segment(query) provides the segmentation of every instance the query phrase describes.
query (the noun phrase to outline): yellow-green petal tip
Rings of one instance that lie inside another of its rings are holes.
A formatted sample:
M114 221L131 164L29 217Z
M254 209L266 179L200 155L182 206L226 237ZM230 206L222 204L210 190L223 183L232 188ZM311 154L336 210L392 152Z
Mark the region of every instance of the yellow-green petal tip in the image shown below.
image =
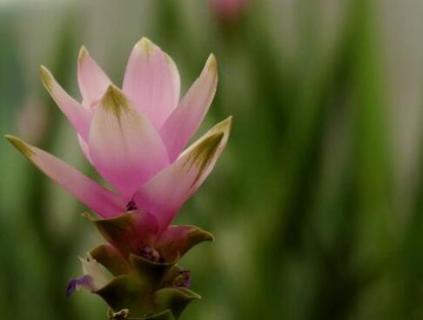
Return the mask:
M89 57L89 53L86 47L84 45L82 46L81 47L79 51L78 60L79 62L83 60L84 58Z
M5 135L5 138L19 151L25 156L28 158L30 158L32 157L34 153L31 149L29 145L19 138L11 135Z
M206 62L206 65L209 70L212 71L216 72L218 68L218 65L217 60L214 54L210 54Z
M127 109L128 109L129 105L127 98L125 96L120 89L113 85L110 85L106 91L102 99L102 103L101 104L105 110L110 111L116 114L116 116L120 116L122 110Z
M41 65L40 68L40 77L43 84L49 92L51 90L53 81L53 77L51 73L45 66Z
M155 45L150 39L146 37L142 37L137 43L135 46L135 48L139 49L142 53L148 56L153 50L155 46Z

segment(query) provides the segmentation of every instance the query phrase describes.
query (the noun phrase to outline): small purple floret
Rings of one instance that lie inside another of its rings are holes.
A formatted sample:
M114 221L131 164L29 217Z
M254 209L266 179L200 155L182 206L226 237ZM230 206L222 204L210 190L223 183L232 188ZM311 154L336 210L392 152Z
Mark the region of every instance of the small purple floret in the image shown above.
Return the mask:
M181 270L178 275L174 278L173 283L174 286L177 287L182 287L189 288L191 285L192 280L191 277L191 272L188 270Z
M146 259L155 262L160 262L161 258L159 252L155 249L149 246L145 246L141 249L140 254L141 256Z
M67 288L66 289L66 295L69 297L78 289L81 287L91 288L92 286L92 279L89 275L85 275L80 277L72 279L68 284Z

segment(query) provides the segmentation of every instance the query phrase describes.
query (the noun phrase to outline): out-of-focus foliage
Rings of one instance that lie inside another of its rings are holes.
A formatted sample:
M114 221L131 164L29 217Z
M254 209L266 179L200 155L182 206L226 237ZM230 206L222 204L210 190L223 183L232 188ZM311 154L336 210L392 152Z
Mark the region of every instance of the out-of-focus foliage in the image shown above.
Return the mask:
M214 52L219 60L220 82L217 98L201 131L230 114L234 115L234 126L230 144L209 181L184 208L178 220L199 225L215 234L217 242L197 248L182 263L193 271L193 289L203 295L203 300L192 305L183 315L184 319L216 320L221 319L423 319L423 182L418 109L421 105L417 81L423 58L410 39L419 39L417 12L423 12L419 1L346 0L287 1L254 0L233 23L219 23L206 1L183 0L109 1L0 1L0 132L17 134L89 172L67 123L38 81L38 66L46 63L66 89L76 94L76 62L79 46L84 43L116 83L120 83L131 46L142 36L148 36L176 59L184 84L192 83L209 53ZM64 293L67 280L79 273L78 257L102 240L79 214L84 208L32 167L4 141L0 145L0 313L3 319L106 319L105 306L98 298L82 292L67 300ZM406 62L398 60L402 52L411 59Z

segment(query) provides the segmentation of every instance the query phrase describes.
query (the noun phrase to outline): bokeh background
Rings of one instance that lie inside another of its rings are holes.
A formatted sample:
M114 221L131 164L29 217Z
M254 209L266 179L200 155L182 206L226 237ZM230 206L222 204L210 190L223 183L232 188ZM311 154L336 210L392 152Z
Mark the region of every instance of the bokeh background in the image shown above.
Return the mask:
M93 0L87 1L43 0L0 0L0 132L16 134L68 161L88 173L92 173L83 158L72 130L41 85L38 76L38 66L43 63L50 68L63 86L76 96L76 62L79 48L83 43L116 83L120 83L131 47L143 36L148 36L172 56L178 64L185 90L199 73L209 53L214 52L219 59L220 82L216 99L200 132L230 114L234 115L234 127L230 142L216 169L201 190L183 209L177 221L197 224L215 233L217 242L196 248L182 262L194 272L193 289L203 295L203 301L193 303L182 316L185 320L278 319L423 319L423 156L422 152L423 94L423 2L418 0L252 0L237 13L223 14L204 0ZM0 316L5 319L105 319L105 305L98 297L82 292L67 300L64 293L68 279L80 273L78 257L102 241L93 228L80 214L84 208L34 168L4 140L0 146Z

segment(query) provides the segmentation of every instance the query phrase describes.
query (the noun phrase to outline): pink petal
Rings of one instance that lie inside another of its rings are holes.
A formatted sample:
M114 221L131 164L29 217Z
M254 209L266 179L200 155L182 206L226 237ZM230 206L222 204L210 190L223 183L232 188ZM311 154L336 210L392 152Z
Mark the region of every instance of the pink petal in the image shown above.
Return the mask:
M134 193L141 185L169 163L166 149L159 135L150 122L133 108L120 90L112 85L107 91L95 113L93 118L88 141L90 156L98 172L122 193L129 201Z
M79 103L66 93L63 89L57 82L52 75L48 69L41 65L40 71L41 75L41 79L45 87L51 96L58 106L68 119L76 131L85 139L87 138L88 134L91 117L89 110L85 108Z
M123 91L134 104L139 111L144 114L158 130L169 115L176 107L179 99L180 89L180 80L178 71L176 66L172 59L158 47L146 38L142 38L135 46L130 56L126 70L123 83Z
M89 149L88 145L82 137L78 134L77 136L79 144L80 144L81 150L86 159L91 163L89 164L93 164L92 161L91 157L89 153Z
M179 209L191 196L200 186L212 170L216 162L226 145L231 125L231 117L216 125L182 154L174 163L160 172L149 181L135 194L134 199L138 206L153 215L155 215L159 222L162 231L165 229L173 219Z
M169 155L170 161L173 162L178 156L202 122L210 106L216 92L217 80L217 63L215 58L212 54L208 59L201 74L191 87L178 106L169 117L164 124L160 131L163 140L166 145Z
M28 144L18 138L11 136L5 136L9 141L24 155L43 172L69 192L96 213L103 217L112 217L125 211L125 207L126 203L118 196L110 191L102 187L66 163L61 160L42 150Z
M83 100L83 104L86 106L91 107L99 101L104 94L111 82L109 78L90 55L85 47L81 47L78 60L78 82L80 90Z

